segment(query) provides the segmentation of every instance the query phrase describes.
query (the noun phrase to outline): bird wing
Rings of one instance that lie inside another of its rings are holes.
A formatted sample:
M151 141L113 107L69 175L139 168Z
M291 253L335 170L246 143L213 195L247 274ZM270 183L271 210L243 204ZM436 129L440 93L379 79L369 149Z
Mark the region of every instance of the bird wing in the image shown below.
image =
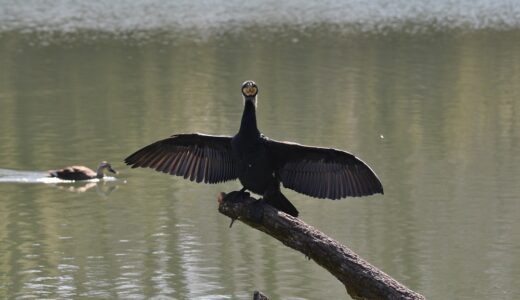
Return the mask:
M96 177L97 173L89 168L84 166L70 166L57 170L53 170L48 172L52 175L50 176L56 177L67 180L84 180Z
M310 196L319 198L338 199L348 196L363 196L378 193L383 194L383 187L378 177L366 163L349 153L334 149L305 146L300 144L264 139L268 149L274 159L277 175L285 187Z
M125 163L133 168L141 167L146 168L151 168L157 171L174 175L181 176L192 181L208 183L217 183L234 179L238 177L237 165L232 155L231 144L231 137L227 136L214 136L195 133L193 134L184 134L174 135L169 138L158 141L147 146L137 151L126 158Z

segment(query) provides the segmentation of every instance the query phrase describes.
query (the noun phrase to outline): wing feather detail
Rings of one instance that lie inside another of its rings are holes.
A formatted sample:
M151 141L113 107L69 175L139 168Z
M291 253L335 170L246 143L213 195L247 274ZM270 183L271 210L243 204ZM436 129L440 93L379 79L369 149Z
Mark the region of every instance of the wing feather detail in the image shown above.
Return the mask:
M265 143L275 163L277 175L285 187L310 196L319 198L338 199L349 196L354 197L364 196L379 193L383 194L383 187L378 177L367 164L350 153L330 148L311 147L293 143L275 141L265 138Z
M216 183L236 179L238 176L237 165L233 157L231 149L231 137L227 136L217 136L194 133L195 134L183 134L175 135L169 138L158 141L142 148L129 156L125 159L125 163L133 168L141 167L144 168L151 168L159 172L168 173L172 175L181 176L191 181L209 183Z

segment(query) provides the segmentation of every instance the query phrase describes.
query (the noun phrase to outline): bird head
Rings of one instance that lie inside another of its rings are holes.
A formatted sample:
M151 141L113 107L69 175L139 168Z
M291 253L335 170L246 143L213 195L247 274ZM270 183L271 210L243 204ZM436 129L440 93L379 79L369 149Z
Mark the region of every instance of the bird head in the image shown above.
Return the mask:
M111 172L115 174L118 174L118 172L114 170L110 164L111 163L105 162L107 161L102 161L100 164L98 169L106 169Z
M258 92L258 88L255 82L250 80L243 82L241 90L245 100L253 102L256 107L256 97Z
M246 81L242 84L242 93L244 97L254 97L256 96L258 92L258 88L255 82L250 80Z

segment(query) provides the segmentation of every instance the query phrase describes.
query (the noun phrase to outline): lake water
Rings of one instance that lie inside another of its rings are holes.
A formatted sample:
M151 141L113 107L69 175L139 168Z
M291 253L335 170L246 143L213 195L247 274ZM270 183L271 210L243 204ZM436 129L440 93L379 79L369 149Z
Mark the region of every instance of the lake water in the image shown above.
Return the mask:
M217 212L216 193L240 189L238 182L215 185L200 185L145 169L128 169L121 160L138 148L175 133L196 132L233 135L237 130L242 111L241 82L252 78L259 86L258 124L265 135L275 139L344 149L362 158L377 172L385 187L385 195L334 201L314 199L285 189L285 193L300 211L303 220L346 245L378 268L430 299L520 299L520 46L519 5L513 1L436 1L370 2L351 1L301 4L296 3L217 1L164 3L160 1L90 1L0 1L0 299L96 298L251 299L253 290L260 290L274 299L349 299L344 288L335 278L299 253L237 221L229 230L229 219ZM42 180L43 171L81 163L94 169L101 160L107 160L120 172L115 179L81 184Z

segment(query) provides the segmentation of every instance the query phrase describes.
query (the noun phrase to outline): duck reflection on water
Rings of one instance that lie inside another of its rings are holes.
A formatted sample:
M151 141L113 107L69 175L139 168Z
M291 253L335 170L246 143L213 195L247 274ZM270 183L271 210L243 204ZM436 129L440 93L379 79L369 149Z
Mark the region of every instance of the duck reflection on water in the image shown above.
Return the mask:
M100 196L104 197L108 197L114 191L119 188L119 184L117 182L97 181L96 182L92 181L85 182L81 182L61 183L56 183L50 184L56 187L61 190L77 193L82 193L86 192L91 189L95 188L96 193ZM123 183L127 183L124 180Z

